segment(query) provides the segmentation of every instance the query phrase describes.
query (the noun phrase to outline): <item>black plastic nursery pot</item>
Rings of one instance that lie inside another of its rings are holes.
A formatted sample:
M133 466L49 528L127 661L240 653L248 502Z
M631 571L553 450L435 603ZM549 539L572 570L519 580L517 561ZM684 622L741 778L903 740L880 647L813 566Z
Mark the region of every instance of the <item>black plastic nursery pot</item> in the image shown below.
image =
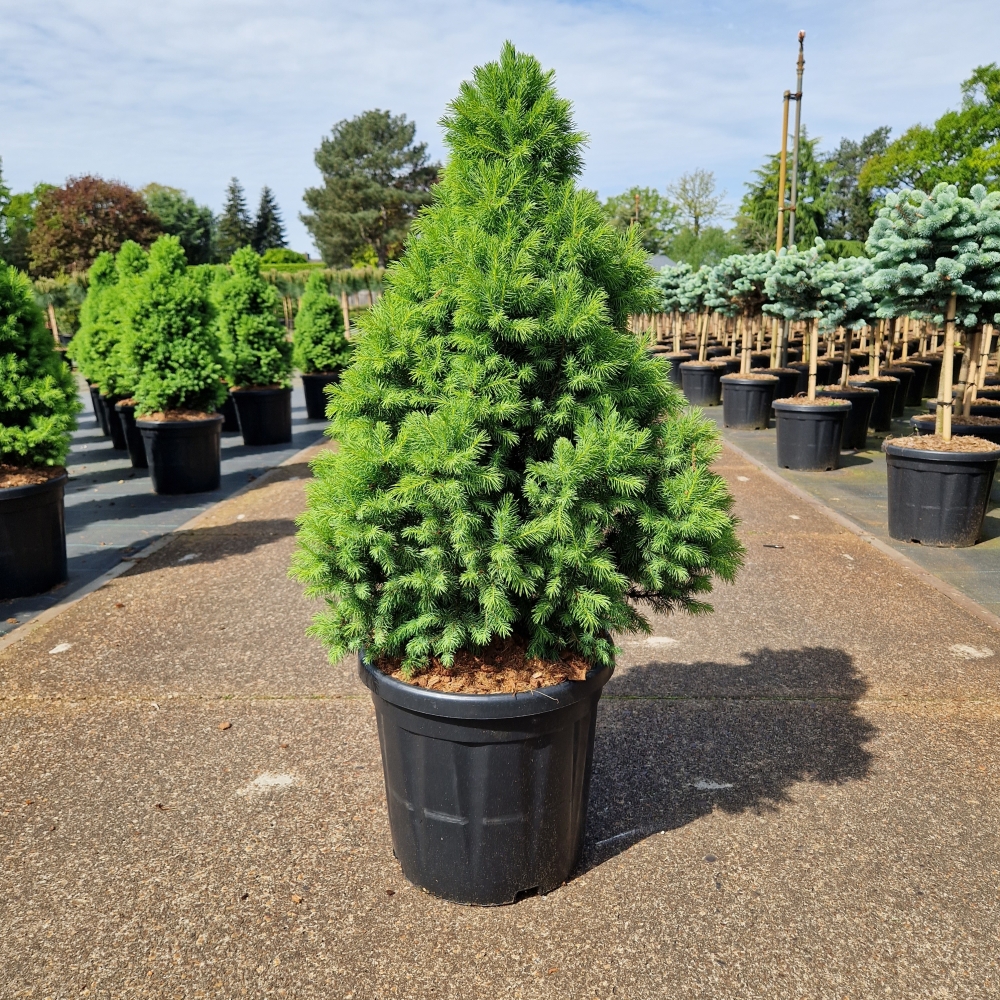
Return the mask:
M182 494L206 492L218 489L221 481L221 431L223 420L221 414L212 414L200 419L190 420L166 420L160 421L138 418L136 422L143 438L154 492L161 494Z
M339 373L305 373L301 375L305 397L307 414L310 420L321 420L326 418L326 408L328 400L324 391L326 386L337 383L339 379Z
M982 388L977 390L977 398L986 399L1000 400L1000 386L992 385L988 384Z
M751 370L762 369L766 369L770 366L771 360L771 355L769 351L751 352Z
M867 352L857 351L852 351L850 356L849 369L850 375L855 375L859 373L861 369L867 365L869 360Z
M240 433L240 427L235 404L231 394L228 393L221 407L218 411L223 417L222 433Z
M869 427L876 432L886 432L890 430L895 397L900 385L899 379L891 376L880 376L874 379L863 375L856 378L850 378L848 383L852 386L862 386L876 389L879 395L872 408Z
M121 422L120 416L116 409L117 404L122 397L111 397L100 395L100 404L104 413L109 435L111 439L113 450L127 450L127 444L124 427Z
M94 384L87 382L93 412L95 417L100 424L99 387Z
M926 394L927 381L932 367L925 362L915 359L908 358L902 365L912 370L914 374L909 384L905 401L905 406L920 406L922 401Z
M142 435L136 423L134 403L122 401L116 404L115 409L123 431L128 451L133 468L146 469L148 465L145 447Z
M722 359L730 355L731 351L731 348L720 344L716 346L708 347L706 351L706 357L709 359Z
M243 388L232 391L244 444L250 446L259 446L286 443L292 441L291 388Z
M687 351L679 352L666 352L656 355L670 361L671 366L669 374L670 380L679 387L681 387L681 377L680 364L693 359L695 355Z
M726 372L725 365L715 362L688 361L680 364L681 384L684 394L692 405L707 406L717 406L721 399L721 388L720 379Z
M883 368L880 373L899 379L900 383L893 401L892 417L898 418L903 416L911 385L914 379L914 369L896 365Z
M973 401L970 406L970 416L993 417L1000 416L1000 406L998 402L984 399ZM928 413L937 414L937 400L929 400L924 404ZM961 418L958 414L959 405L957 400L953 400L953 421Z
M772 406L775 412L777 437L777 461L779 466L796 470L828 471L838 468L845 420L852 404L848 401L805 403L796 403L784 400L775 400Z
M103 404L99 387L95 385L90 385L90 392L92 404L97 421L104 436L110 436L110 432L108 422L106 409Z
M372 692L380 743L393 849L406 878L436 895L462 904L497 905L553 890L569 878L578 861L582 847L591 772L598 700L613 668L594 669L586 679L525 693L476 695L440 693L394 680L360 658L359 677Z
M742 366L741 356L736 356L728 355L724 357L719 357L715 359L717 363L723 366L723 375L728 374L735 374L739 372Z
M827 365L828 369L827 385L839 384L841 378L843 367L843 358L833 355L827 355L822 358L823 363Z
M759 373L777 376L778 381L773 398L785 398L793 396L799 391L798 387L799 373L796 369L788 368L766 368Z
M844 388L830 386L821 390L823 396L851 401L851 409L845 418L842 436L841 451L864 450L867 445L867 437L871 411L878 397L877 389L860 386L851 386Z
M64 512L64 490L68 477L66 473L42 483L0 489L0 599L24 597L44 592L67 579L67 563Z
M726 374L720 381L722 389L723 420L724 426L736 429L752 430L767 429L775 391L778 385L778 378L758 371L753 378L735 374Z
M968 421L961 417L953 417L952 424L952 436L975 436L994 443L1000 446L1000 419L994 418L986 418L981 421ZM935 432L936 424L936 415L919 415L911 418L911 424L916 432L921 435L930 435Z
M985 452L949 452L921 450L886 441L888 488L888 531L893 539L947 547L967 547L975 544L980 536L1000 452L1000 446Z

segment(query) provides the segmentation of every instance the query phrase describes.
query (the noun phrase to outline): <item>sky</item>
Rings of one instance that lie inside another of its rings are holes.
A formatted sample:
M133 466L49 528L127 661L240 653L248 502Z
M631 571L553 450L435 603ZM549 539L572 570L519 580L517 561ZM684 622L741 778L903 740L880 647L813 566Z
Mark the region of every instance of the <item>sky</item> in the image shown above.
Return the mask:
M617 0L392 0L351 5L337 0L159 0L0 0L0 83L5 97L0 133L4 178L15 191L91 172L140 187L151 181L179 187L218 212L230 177L240 178L253 208L264 184L277 194L292 248L317 255L299 216L304 188L320 183L313 152L335 123L376 106L410 118L435 160L446 156L437 122L473 67L496 57L507 38L555 71L559 92L573 101L577 124L591 136L581 183L607 196L637 185L659 188L695 167L712 170L734 209L752 172L780 143L781 94L794 87L798 29L807 30L802 120L824 149L889 124L895 137L915 122L929 123L960 100L959 85L976 65L1000 60L1000 8L995 0L839 0L743 0L652 2Z

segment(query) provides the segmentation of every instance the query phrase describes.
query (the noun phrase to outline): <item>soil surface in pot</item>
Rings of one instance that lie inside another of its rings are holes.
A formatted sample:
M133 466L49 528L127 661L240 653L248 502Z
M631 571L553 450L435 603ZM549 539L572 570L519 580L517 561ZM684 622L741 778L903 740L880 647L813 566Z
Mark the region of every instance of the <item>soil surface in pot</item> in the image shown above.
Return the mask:
M137 420L161 422L172 421L196 421L208 419L216 415L214 414L197 411L185 410L169 410L171 411L159 412L142 415L136 415Z
M883 443L883 449L889 444L899 447L939 452L964 453L971 453L994 452L998 450L997 445L984 439L969 435L953 436L950 441L946 441L943 437L936 434L891 438L887 438Z
M47 467L30 466L26 467L0 464L0 489L10 488L41 484L65 474L66 470L63 466Z
M590 666L582 656L571 654L556 662L526 657L527 641L515 636L505 640L496 639L488 646L476 651L463 650L456 653L453 666L447 668L434 658L427 670L407 679L400 670L402 657L380 657L374 665L384 673L399 681L439 692L476 694L517 693L553 686L568 680L581 681L585 679Z
M759 370L752 370L751 372L745 373L732 373L731 375L723 376L724 379L749 379L765 381L777 381L777 376L763 372Z
M271 385L247 386L241 386L233 387L231 391L235 393L246 391L277 390L286 388L288 387L277 384L269 384Z
M779 400L782 403L808 405L843 406L844 403L848 401L837 398L830 398L819 395L814 399L810 400L807 395L799 395Z

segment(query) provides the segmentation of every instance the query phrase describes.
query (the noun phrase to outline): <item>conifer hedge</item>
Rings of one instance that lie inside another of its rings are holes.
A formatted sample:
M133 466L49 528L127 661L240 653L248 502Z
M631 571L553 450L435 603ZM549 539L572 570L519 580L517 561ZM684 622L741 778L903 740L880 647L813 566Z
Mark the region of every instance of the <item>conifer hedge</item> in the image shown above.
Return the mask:
M64 464L80 407L74 378L69 368L57 351L34 298L31 283L26 275L0 261L0 464L18 466L60 466Z
M343 313L340 302L330 294L325 276L314 272L309 278L296 315L293 348L293 360L295 367L304 373L333 373L347 365L351 357L351 344L345 339Z
M388 272L388 291L364 318L354 360L331 395L332 433L341 447L317 459L293 572L328 603L310 630L327 644L332 660L364 646L370 655L402 653L404 671L420 670L432 655L449 665L456 651L517 634L527 640L529 654L553 659L569 649L600 665L613 660L615 632L649 631L642 609L704 611L713 576L731 581L741 561L727 486L709 467L719 448L715 432L670 383L668 362L651 359L626 329L628 314L652 311L659 297L637 235L611 229L595 196L576 187L584 136L574 129L569 102L558 97L549 72L507 43L498 62L477 69L443 119L451 157L430 206L414 225L403 259Z

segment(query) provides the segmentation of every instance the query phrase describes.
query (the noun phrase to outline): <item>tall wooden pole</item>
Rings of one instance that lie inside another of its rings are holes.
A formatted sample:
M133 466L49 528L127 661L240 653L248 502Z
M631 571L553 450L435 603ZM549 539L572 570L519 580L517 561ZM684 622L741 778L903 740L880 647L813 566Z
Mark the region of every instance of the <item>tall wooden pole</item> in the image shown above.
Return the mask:
M776 244L776 252L782 248L784 235L784 216L786 204L785 194L787 157L787 143L790 91L785 90L783 97L782 129L779 168L778 199L778 210Z
M799 51L797 65L797 92L790 98L796 101L795 124L794 130L790 204L788 209L789 217L788 240L789 246L794 244L797 203L798 163L799 156L801 123L802 87L804 67L804 40L806 34L804 30L798 33Z
M953 293L950 298L947 309L945 321L945 336L944 355L939 384L939 392L937 404L936 431L946 442L951 440L952 413L953 407L954 352L955 318L957 307L957 295Z

